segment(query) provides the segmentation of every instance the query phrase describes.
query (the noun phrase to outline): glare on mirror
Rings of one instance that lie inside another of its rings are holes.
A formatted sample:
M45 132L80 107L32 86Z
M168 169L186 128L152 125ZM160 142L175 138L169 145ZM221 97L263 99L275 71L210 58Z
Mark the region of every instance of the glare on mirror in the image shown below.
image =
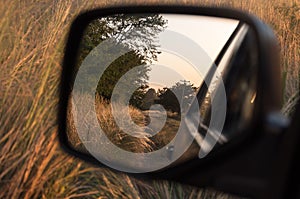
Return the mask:
M155 156L157 163L153 170L165 167L177 160L184 161L198 156L200 146L199 135L195 135L199 125L194 127L194 132L191 132L186 116L201 89L205 79L211 71L214 62L230 38L239 26L239 21L221 18L186 15L156 14L126 15L120 14L100 18L90 22L85 31L82 39L77 59L75 79L72 96L69 103L68 116L68 135L69 141L73 148L79 151L99 156L103 156L105 160L118 162L118 159L129 167L134 166L138 167L132 159L124 163L128 153L141 153ZM203 120L200 115L211 115L211 89L205 91L205 98L195 110L199 112L199 120ZM236 50L233 46L231 52L227 55L227 60L219 72L222 75ZM151 160L144 157L140 166L145 168L146 160ZM221 142L227 138L219 134ZM244 89L248 89L246 84ZM250 93L251 98L254 93Z

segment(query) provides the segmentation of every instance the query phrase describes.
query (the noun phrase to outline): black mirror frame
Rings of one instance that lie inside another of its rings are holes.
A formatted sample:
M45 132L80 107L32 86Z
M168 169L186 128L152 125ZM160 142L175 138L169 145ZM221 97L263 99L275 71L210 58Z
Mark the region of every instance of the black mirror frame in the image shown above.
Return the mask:
M168 179L199 186L211 186L222 190L245 195L251 195L255 191L259 192L265 186L264 181L260 182L259 180L267 176L261 171L261 167L249 165L242 169L237 169L237 167L227 168L227 163L231 165L240 161L245 161L242 156L251 156L259 154L258 149L264 147L264 145L271 145L274 143L264 140L271 136L263 131L270 129L267 123L269 116L280 111L281 106L282 93L280 75L280 69L279 46L272 30L257 18L249 14L232 9L220 8L201 7L183 6L179 5L169 6L164 5L160 6L134 6L112 7L93 10L80 14L74 21L70 29L68 41L66 46L60 85L60 94L58 115L59 133L59 139L62 147L67 153L97 165L99 165L99 161L92 157L90 157L75 151L68 145L66 130L67 106L71 88L70 82L72 81L71 74L73 74L75 59L79 45L80 38L82 37L84 29L90 21L98 17L121 13L131 14L138 13L158 13L181 14L197 15L235 19L248 24L254 31L257 40L259 60L257 84L258 85L257 96L260 96L255 115L256 126L260 128L260 132L247 133L247 139L239 140L225 146L220 152L216 152L202 160L196 159L179 166L163 171L146 174L133 175L137 177ZM227 179L215 180L219 176L235 170L236 179L229 184ZM246 173L253 174L252 178L253 182L245 182L237 177L242 176ZM227 162L224 167L215 166L218 164L223 164L223 162ZM199 180L195 179L201 175L203 178ZM273 156L269 159L263 161L272 161ZM231 158L228 154L234 154ZM253 147L255 142L257 148ZM186 174L191 172L191 176ZM189 179L182 179L184 177ZM250 149L251 147L256 149Z

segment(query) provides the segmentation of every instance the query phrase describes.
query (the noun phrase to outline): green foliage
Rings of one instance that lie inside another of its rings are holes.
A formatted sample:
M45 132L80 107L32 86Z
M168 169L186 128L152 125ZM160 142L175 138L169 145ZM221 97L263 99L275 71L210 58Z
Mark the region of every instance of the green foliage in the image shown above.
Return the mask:
M91 22L86 29L81 44L77 68L82 63L86 56L90 54L93 49L106 39L112 38L115 43L115 49L105 49L101 51L102 55L100 56L94 55L98 59L102 59L104 64L108 59L116 54L119 46L131 49L131 51L114 60L106 69L103 75L99 77L91 75L94 71L92 66L85 69L84 73L86 82L82 82L82 85L95 85L97 82L97 93L105 99L110 99L114 88L119 79L126 73L137 66L142 66L137 70L135 70L126 83L123 85L124 91L128 88L134 85L137 89L130 100L130 104L138 107L147 87L148 74L149 68L145 63L151 63L152 61L157 59L158 49L157 51L156 37L165 27L166 22L161 16L156 14L142 15L125 15L114 15L98 19ZM105 67L103 64L98 67Z
M130 84L134 84L138 85L135 87L141 88L138 90L143 90L143 85L145 85L148 78L148 77L147 73L149 69L146 65L143 65L143 62L134 51L130 51L132 52L127 53L116 60L106 69L104 73L99 80L97 88L97 92L98 92L100 96L104 97L106 99L110 99L111 96L114 88L116 84L123 75L131 69L137 66L142 65L144 66L140 67L139 66L139 70L131 70L131 75L127 76L126 82L121 86L124 88L124 92L126 92L125 88L126 89L133 85Z
M179 114L185 112L191 104L193 97L194 99L195 93L197 88L193 86L190 82L185 80L181 80L181 81L176 83L175 85L170 88L164 88L163 90L159 90L158 92L159 102L161 104L168 110L179 113ZM179 110L181 106L182 110Z
M144 94L144 95L141 102L141 109L144 110L149 110L152 104L153 105L155 101L155 100L157 97L157 95L155 89L151 88Z

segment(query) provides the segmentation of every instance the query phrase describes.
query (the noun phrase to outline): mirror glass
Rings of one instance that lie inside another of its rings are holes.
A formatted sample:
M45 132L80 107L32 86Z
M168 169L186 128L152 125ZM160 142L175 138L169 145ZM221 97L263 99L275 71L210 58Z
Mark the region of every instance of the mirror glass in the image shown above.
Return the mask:
M231 19L201 16L165 14L138 14L132 15L118 14L99 18L90 21L84 31L76 58L74 76L67 114L67 133L70 146L80 152L94 156L102 163L115 169L128 172L147 172L159 170L191 159L204 157L215 147L221 146L239 135L240 130L251 120L256 96L256 69L257 61L254 37L252 31L247 25Z

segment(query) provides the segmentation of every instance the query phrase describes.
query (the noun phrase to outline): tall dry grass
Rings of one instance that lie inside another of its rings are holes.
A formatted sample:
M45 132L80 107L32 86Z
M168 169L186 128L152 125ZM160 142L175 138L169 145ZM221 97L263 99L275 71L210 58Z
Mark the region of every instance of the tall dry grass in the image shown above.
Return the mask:
M96 112L98 119L98 123L95 125L99 125L110 141L119 147L125 150L137 153L150 152L154 150L155 142L151 138L147 136L146 132L139 129L132 129L136 136L140 136L142 138L138 138L130 135L121 130L118 125L115 121L114 118L109 101L104 99L100 96L96 94L96 99L91 97L86 94L82 93L83 94L77 94L76 103L69 103L68 113L67 132L69 142L73 148L80 151L87 152L84 146L92 142L95 143L103 143L101 144L104 148L106 143L101 142L101 136L98 137L94 136L89 132L80 132L80 136L75 125L91 125L91 123L78 121L77 116L79 115L87 121L93 121L93 115L88 111L85 112L76 108L77 107L85 107L86 103L91 103L91 104L96 102L95 106ZM142 128L145 124L144 115L141 111L131 106L130 105L129 109L118 110L121 117L118 118L123 125L128 125L128 120L126 117L122 118L128 110L131 117L136 124Z
M56 111L58 99L57 91L62 57L66 34L71 21L77 13L83 10L99 6L121 4L116 1L95 1L73 0L57 1L45 0L9 1L1 0L0 13L0 105L1 109L0 116L0 198L123 198L203 198L207 197L220 198L228 198L229 196L207 190L200 190L182 186L174 183L162 182L153 182L145 183L132 179L125 175L94 167L69 156L63 153L59 147L57 136ZM219 6L227 6L240 8L255 14L274 27L282 48L282 67L285 86L284 94L285 104L283 110L286 115L292 112L299 95L299 53L299 9L299 3L295 0L274 0L270 1L260 0L252 0L244 1L236 0L196 1L184 1L180 3L191 4L213 4ZM155 0L148 3L157 3L162 1ZM139 3L135 0L130 3Z

